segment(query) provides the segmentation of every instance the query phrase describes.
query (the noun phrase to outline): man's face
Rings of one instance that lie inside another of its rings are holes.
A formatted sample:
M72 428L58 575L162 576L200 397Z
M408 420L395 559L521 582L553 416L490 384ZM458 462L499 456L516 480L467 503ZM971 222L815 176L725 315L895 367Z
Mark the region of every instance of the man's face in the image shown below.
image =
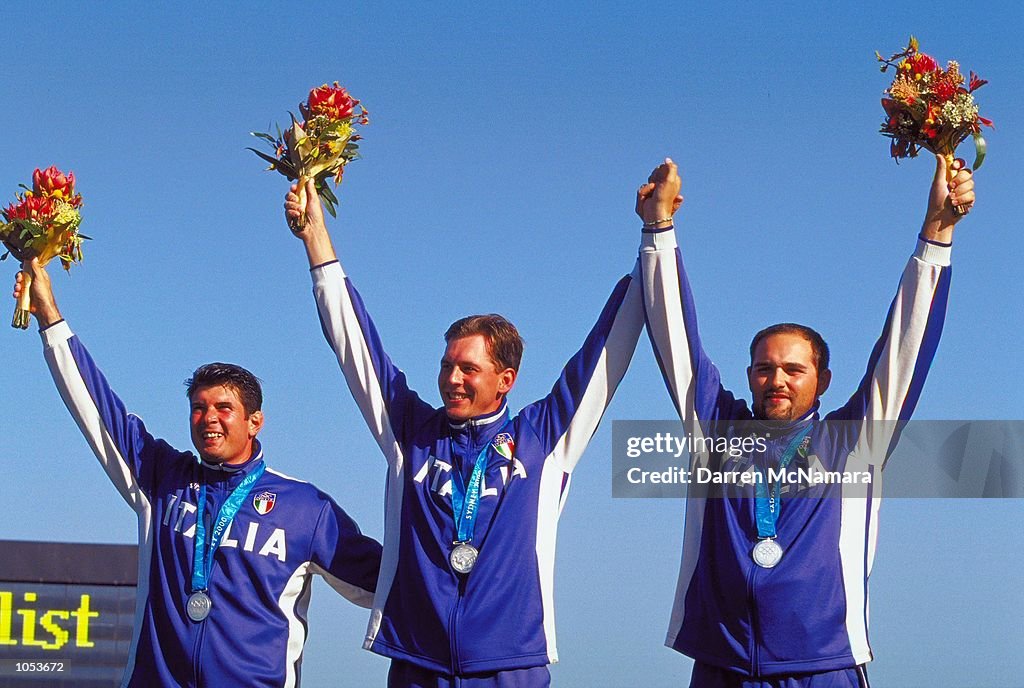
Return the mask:
M759 342L755 350L751 366L747 370L755 418L770 420L793 420L801 417L811 409L820 395L828 388L831 375L830 371L818 372L811 343L799 334L780 333L766 337Z
M263 417L261 410L247 415L237 390L232 387L218 385L196 389L192 396L190 424L192 441L202 459L209 463L241 464L251 458L254 439L262 427Z
M511 367L499 371L488 351L486 338L482 335L477 334L450 340L441 361L438 382L439 391L447 414L452 420L461 421L489 414L500 408L504 396L511 388L517 374Z

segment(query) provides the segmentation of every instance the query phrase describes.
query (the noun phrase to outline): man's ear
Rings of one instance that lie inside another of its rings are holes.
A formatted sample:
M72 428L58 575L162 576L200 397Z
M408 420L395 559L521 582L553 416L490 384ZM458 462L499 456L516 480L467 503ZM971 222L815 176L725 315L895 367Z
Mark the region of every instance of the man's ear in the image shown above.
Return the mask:
M514 384L517 377L517 372L511 368L506 368L498 374L498 391L503 394L507 394L511 389Z
M249 432L248 434L250 438L255 438L262 428L264 423L264 417L261 410L256 410L248 417L249 428Z
M827 369L820 372L818 376L817 395L819 397L825 393L829 386L831 381L831 371Z

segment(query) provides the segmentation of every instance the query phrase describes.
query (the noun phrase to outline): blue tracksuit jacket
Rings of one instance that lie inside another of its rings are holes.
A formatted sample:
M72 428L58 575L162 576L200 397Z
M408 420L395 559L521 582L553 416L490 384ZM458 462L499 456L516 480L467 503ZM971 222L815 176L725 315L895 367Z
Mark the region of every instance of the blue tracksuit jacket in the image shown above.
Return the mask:
M194 454L177 450L149 434L140 418L127 412L87 352L64 320L42 331L46 358L59 392L116 489L137 514L139 539L139 578L134 635L122 686L291 688L298 685L313 573L322 575L335 590L361 606L369 606L379 570L381 545L360 533L358 527L332 499L312 485L267 469L255 484L216 550L208 590L214 605L208 618L196 624L187 617L184 607L190 592L199 485L207 482L206 517L214 520L223 502L242 479L264 461L258 444L252 459L230 471L201 463Z
M700 661L752 676L828 671L862 664L872 659L867 627L869 577L875 552L883 465L898 437L899 422L908 420L917 402L941 332L949 286L949 247L920 241L905 270L862 381L847 403L820 421L816 409L767 444L766 456L747 457L746 464L776 461L794 432L810 423L814 425L803 461L826 471L869 472L870 486L834 484L812 486L811 496L825 499L784 499L778 523L778 541L786 553L774 569L754 566L750 552L757 538L753 497L708 498L691 490L687 501L682 561L666 645ZM673 402L688 432L696 436L716 423L720 433L733 422L753 419L746 403L721 386L719 372L701 346L693 300L673 230L645 235L641 256L645 286L645 309L649 333ZM707 455L695 457L698 465L710 461Z
M337 355L349 387L388 462L383 560L364 648L438 672L455 675L542 666L557 661L554 621L553 582L556 529L572 473L628 365L643 325L638 268L619 282L580 351L569 361L549 395L523 409L505 430L514 437L515 447L511 461L490 448L474 538L480 549L479 561L467 577L453 572L448 559L455 536L450 477L453 467L473 463L479 450L492 440L508 415L504 407L491 416L452 426L443 409L435 409L407 387L406 378L386 354L361 300L337 261L312 269L314 291L325 335Z

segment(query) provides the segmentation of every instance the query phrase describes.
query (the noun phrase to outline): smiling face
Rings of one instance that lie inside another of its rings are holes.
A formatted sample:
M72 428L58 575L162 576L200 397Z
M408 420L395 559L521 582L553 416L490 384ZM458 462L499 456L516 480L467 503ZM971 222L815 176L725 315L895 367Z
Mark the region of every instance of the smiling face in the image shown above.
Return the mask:
M208 463L240 464L252 457L254 439L263 425L263 414L259 409L248 415L238 392L234 387L221 385L196 388L191 397L191 414L190 421L192 441L201 458Z
M830 370L818 371L812 345L804 336L792 333L780 333L767 336L758 343L753 353L751 366L747 369L748 381L752 397L754 416L759 419L774 420L793 420L801 417L813 407L818 398L828 387L831 376Z
M448 342L440 365L438 388L447 414L452 420L463 421L495 412L501 407L502 401L515 382L516 372L511 368L499 369L488 350L487 341L483 335L476 334L464 337L453 338Z

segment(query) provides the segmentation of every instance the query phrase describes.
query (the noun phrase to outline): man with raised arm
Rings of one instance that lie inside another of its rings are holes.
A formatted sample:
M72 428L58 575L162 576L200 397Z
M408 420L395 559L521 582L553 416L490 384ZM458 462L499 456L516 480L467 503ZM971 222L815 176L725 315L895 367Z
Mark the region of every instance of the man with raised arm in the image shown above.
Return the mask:
M556 529L572 473L626 369L643 326L638 266L619 282L582 347L569 361L550 394L513 415L505 400L517 377L523 345L515 326L499 315L472 316L456 321L447 331L437 380L442 406L436 409L408 388L405 376L390 360L359 296L337 260L311 183L305 228L297 233L305 245L323 330L338 359L350 390L388 462L384 549L381 571L364 647L392 659L389 687L539 688L550 684L547 664L557 661L552 599ZM301 210L294 187L285 199L288 219L298 218Z
M134 633L122 685L141 688L186 686L216 688L231 686L288 688L298 686L313 573L320 574L336 591L365 608L370 605L380 565L381 545L360 533L356 524L331 498L310 484L268 469L257 436L264 424L261 387L254 375L239 366L215 362L200 367L186 383L190 409L191 437L198 455L177 450L149 433L140 418L128 412L58 310L47 273L35 259L22 265L31 274L30 301L42 335L45 356L59 392L114 486L136 513L139 531L139 574ZM15 287L16 299L23 288L20 272Z
M970 209L974 202L973 179L960 160L954 162L948 183L945 159L938 155L924 223L859 387L846 404L820 419L817 402L830 383L828 349L820 335L807 326L785 323L766 328L753 337L748 378L752 409L721 385L719 372L704 350L699 337L694 303L673 228L671 206L681 186L675 163L667 159L638 191L637 211L645 223L641 255L649 333L671 397L689 435L759 434L765 443L746 455L725 457L698 453L692 457L695 466L759 478L746 492L716 496L692 487L687 501L682 562L666 645L695 659L691 685L700 688L836 687L868 685L864 665L872 659L867 633L867 582L875 552L882 468L897 439L900 422L907 420L915 407L942 328L950 277L950 253L954 226L961 218L955 207ZM869 476L868 484L816 483L817 476L851 472ZM781 485L787 465L807 467L808 483Z

